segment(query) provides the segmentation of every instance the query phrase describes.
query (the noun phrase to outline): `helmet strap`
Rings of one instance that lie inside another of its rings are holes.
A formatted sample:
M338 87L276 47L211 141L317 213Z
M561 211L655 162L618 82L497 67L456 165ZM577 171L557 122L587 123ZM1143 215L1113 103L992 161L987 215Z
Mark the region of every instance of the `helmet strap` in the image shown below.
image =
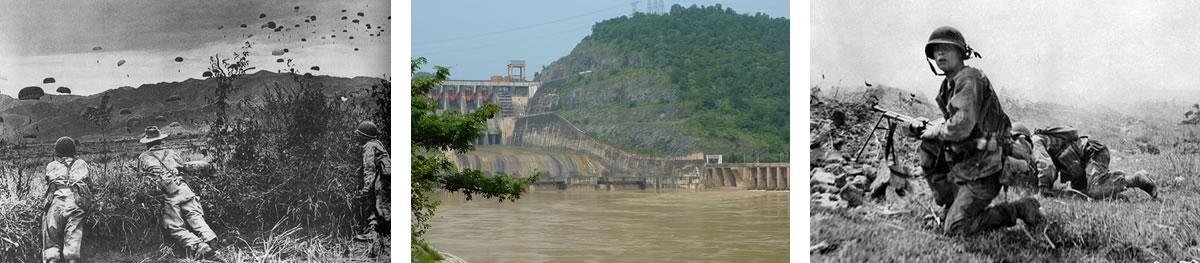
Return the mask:
M941 73L938 73L937 69L933 66L931 60L927 58L926 57L926 61L929 66L930 70L937 76L944 76L946 75L945 72Z

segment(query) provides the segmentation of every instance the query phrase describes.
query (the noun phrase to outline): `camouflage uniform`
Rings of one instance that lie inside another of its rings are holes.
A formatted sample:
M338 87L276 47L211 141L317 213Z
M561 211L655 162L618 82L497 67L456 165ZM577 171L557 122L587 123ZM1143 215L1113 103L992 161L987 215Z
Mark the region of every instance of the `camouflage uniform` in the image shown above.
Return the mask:
M922 165L936 202L946 208L944 231L952 235L966 235L1015 225L1018 218L1029 219L1030 209L1036 210L1038 206L1034 200L1032 205L1025 200L988 207L1001 189L999 174L1003 168L1003 151L986 147L977 149L978 141L985 136L979 127L983 114L987 114L985 104L1000 105L988 79L980 70L965 66L960 70L945 77L936 100L946 120L943 124L929 127L935 138L928 138L921 144ZM989 101L980 101L981 97Z
M386 233L386 231L377 231L386 228L390 222L390 157L388 152L380 140L372 139L363 145L363 157L362 161L363 165L363 186L360 191L368 194L368 198L373 198L369 207L370 213L368 217L368 227L380 233Z
M1035 143L1034 154L1038 164L1038 186L1044 189L1051 189L1056 179L1062 182L1070 184L1071 188L1087 195L1092 198L1106 198L1113 197L1131 187L1141 188L1156 199L1155 186L1146 176L1139 174L1129 175L1122 171L1109 171L1110 154L1107 147L1097 141L1089 139L1057 146L1048 145L1050 140L1041 135L1035 135L1033 139ZM1059 152L1058 156L1053 156L1052 152Z
M68 260L76 260L80 258L80 248L83 236L83 230L80 224L86 211L77 201L82 201L77 189L85 191L88 186L88 165L85 161L69 157L51 162L46 166L46 179L48 187L47 196L48 208L43 221L43 258L47 260L63 259Z
M138 170L144 174L153 177L162 194L161 199L162 203L160 219L161 227L171 238L190 249L197 250L201 245L216 239L216 235L203 219L203 211L199 198L182 179L178 170L184 162L176 151L163 148L159 144L138 155Z

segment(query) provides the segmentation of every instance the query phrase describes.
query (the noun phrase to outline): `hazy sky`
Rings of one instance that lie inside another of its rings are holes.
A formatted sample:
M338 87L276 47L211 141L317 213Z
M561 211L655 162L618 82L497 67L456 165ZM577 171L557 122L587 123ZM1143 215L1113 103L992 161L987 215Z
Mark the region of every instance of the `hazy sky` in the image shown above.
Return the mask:
M932 74L924 60L923 47L933 29L943 25L953 26L962 31L970 45L982 54L983 59L967 61L967 65L982 69L997 88L1006 87L1035 99L1066 103L1088 103L1188 96L1200 99L1200 80L1195 73L1200 71L1200 48L1200 29L1194 15L1200 13L1200 2L1192 1L900 1L816 1L811 3L811 83L834 86L841 79L844 85L862 85L863 80L918 90L933 97L942 78Z
M630 14L633 8L630 1L566 1L544 0L520 1L495 1L474 0L470 1L414 1L412 8L412 51L414 57L426 57L431 64L451 67L451 79L487 79L493 75L505 75L507 60L525 60L529 69L527 77L532 80L534 72L540 72L542 67L568 54L582 38L590 34L591 26L600 21ZM685 6L721 4L740 13L764 13L774 17L789 17L789 4L787 0L687 1L668 1L662 1L665 10L669 10L671 5L677 4ZM646 11L646 0L641 0L638 5L638 11Z
M291 58L299 71L320 75L381 77L389 71L390 7L387 0L317 1L206 0L202 1L176 0L154 1L126 0L102 1L79 1L47 0L43 1L4 1L4 8L0 10L0 93L12 96L23 86L42 86L48 93L60 86L70 87L75 94L91 94L117 87L200 78L208 66L209 57L218 54L227 58L248 40L254 43L250 60L256 69L273 71L285 68L284 63L276 63L277 58ZM261 26L271 21L290 30L275 32ZM289 52L281 56L273 56L271 51L286 48ZM42 85L42 78L55 77L57 83ZM317 16L317 21L303 22L309 16ZM367 36L379 32L384 25L382 37ZM174 63L175 56L185 58L184 62ZM309 71L310 66L320 66L320 71ZM122 67L115 64L122 59L127 61ZM360 24L351 23L352 19L360 19ZM96 46L102 47L101 51L92 51ZM340 20L341 16L348 16L348 20ZM369 22L373 29L365 29Z

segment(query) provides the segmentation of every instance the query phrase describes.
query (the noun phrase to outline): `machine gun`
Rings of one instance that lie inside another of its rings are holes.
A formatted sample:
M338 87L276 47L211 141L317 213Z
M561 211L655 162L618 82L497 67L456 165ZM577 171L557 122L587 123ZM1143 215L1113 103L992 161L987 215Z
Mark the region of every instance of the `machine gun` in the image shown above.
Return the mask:
M925 127L931 122L928 119L911 117L903 114L885 109L877 105L872 105L871 110L882 113L873 128L874 128L863 143L860 149L855 156L854 160L858 160L869 141L873 138L874 130L884 129L878 126L885 119L889 119L889 124L887 129L889 138L888 142L888 150L890 151L892 147L892 141L890 138L893 135L896 128L896 122L905 123L919 123L920 127L916 127L917 132L922 132Z

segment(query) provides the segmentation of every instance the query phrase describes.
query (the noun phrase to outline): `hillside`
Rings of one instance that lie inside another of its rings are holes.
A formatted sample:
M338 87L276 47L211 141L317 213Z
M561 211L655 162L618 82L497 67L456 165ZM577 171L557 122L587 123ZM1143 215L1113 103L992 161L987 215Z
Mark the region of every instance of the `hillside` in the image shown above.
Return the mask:
M103 94L108 94L113 107L112 122L104 135L122 138L140 135L141 129L148 125L167 126L174 122L179 122L181 126L168 128L168 132L176 133L197 131L207 116L206 109L216 83L215 79L190 79L179 82L164 82L133 87L122 87L89 96L48 94L39 100L17 100L7 94L0 94L0 117L4 118L0 126L0 139L12 142L18 140L25 142L51 142L62 135L88 139L100 135L102 131L80 114L88 107L99 105ZM260 71L242 77L235 83L240 89L231 96L231 101L253 101L277 83L281 87L296 87L291 74ZM364 77L346 78L323 76L300 77L314 86L323 86L325 93L331 96L354 95L357 91L362 96L373 85L377 85L381 81L377 78ZM128 121L135 118L139 120L133 124L127 132ZM127 115L120 114L121 109L128 109L132 112ZM163 116L166 121L156 121L156 116ZM167 101L176 96L181 100Z
M743 15L719 5L704 7L674 5L668 14L654 15L640 13L603 21L593 27L592 34L584 38L570 54L546 66L535 78L545 82L531 101L530 114L554 111L600 141L630 152L654 155L680 155L698 151L723 154L731 161L753 160L755 154L762 161L786 159L788 140L788 20L759 14Z
M813 208L810 212L810 254L814 262L862 262L885 261L940 262L1144 262L1192 260L1200 258L1199 221L1195 216L1200 210L1195 204L1200 196L1194 189L1200 184L1200 163L1196 157L1200 144L1200 126L1177 125L1186 107L1165 103L1147 103L1078 107L1049 103L1031 103L1000 93L1005 111L1016 121L1029 123L1032 128L1069 125L1107 144L1112 152L1111 169L1129 172L1144 170L1158 186L1159 201L1140 191L1130 189L1115 199L1091 200L1072 198L1038 198L1049 223L1042 229L1022 225L962 238L942 235L930 192L923 177L908 178L911 190L907 196L898 196L889 192L884 199L868 199L862 195L863 182L869 184L876 171L887 171L879 165L884 131L877 130L860 160L849 161L866 139L879 115L868 109L872 103L907 114L934 119L940 115L931 99L903 89L876 84L872 87L811 87L811 147L812 151L810 182ZM901 165L914 168L916 140L898 138L898 152ZM1028 192L1010 188L993 201L998 202L1015 200ZM836 189L822 188L832 181Z

